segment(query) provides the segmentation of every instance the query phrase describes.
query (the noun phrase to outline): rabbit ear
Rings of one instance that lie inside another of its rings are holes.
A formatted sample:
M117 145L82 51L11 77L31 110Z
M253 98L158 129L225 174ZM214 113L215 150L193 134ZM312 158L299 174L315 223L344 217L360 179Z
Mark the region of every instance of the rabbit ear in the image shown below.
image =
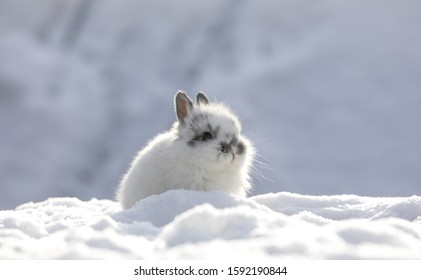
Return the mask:
M209 104L208 98L207 97L204 92L199 92L196 97L196 102L198 105L203 104Z
M188 116L189 112L193 106L192 102L186 94L185 92L179 91L178 91L175 97L175 109L178 121L183 124L185 118Z

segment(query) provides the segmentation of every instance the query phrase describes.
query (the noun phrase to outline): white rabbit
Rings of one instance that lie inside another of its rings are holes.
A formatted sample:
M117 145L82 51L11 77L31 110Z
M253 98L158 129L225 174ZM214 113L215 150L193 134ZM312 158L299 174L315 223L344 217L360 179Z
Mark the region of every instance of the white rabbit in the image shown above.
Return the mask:
M175 108L177 121L169 131L159 135L149 142L138 154L132 163L128 171L122 179L117 192L117 199L126 210L142 199L153 194L159 194L172 189L184 189L206 191L224 191L244 197L251 188L249 172L250 172L255 152L251 142L241 135L241 127L238 119L227 107L218 103L209 103L205 94L201 92L197 95L195 105L185 93L179 91L175 96Z

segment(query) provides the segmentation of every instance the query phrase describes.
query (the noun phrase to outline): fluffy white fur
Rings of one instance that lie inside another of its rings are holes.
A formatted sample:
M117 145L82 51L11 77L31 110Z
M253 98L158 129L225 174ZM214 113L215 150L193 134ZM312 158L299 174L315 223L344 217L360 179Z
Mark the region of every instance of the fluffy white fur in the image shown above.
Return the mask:
M203 92L198 94L195 105L183 92L177 92L175 99L175 107L178 120L169 131L159 135L149 142L138 154L132 163L128 171L122 179L117 192L117 199L125 209L129 208L134 205L137 201L150 195L159 194L172 189L185 189L207 191L217 190L229 192L241 196L245 196L251 187L249 174L254 156L254 149L250 142L241 134L241 126L236 116L224 105L216 103L209 103Z

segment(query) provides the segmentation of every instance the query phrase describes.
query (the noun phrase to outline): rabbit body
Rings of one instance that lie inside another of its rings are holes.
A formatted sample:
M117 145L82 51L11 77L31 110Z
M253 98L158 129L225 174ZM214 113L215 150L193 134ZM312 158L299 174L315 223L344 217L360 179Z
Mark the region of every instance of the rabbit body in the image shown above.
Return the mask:
M196 105L182 92L178 92L175 98L175 105L178 120L170 130L157 136L146 145L138 154L132 163L128 171L123 177L117 192L117 199L125 209L129 208L134 205L137 201L150 195L159 194L172 189L184 189L204 191L224 191L244 197L251 188L249 173L254 155L254 149L249 140L241 135L241 126L236 116L224 105L215 103L209 103L204 93L198 93Z

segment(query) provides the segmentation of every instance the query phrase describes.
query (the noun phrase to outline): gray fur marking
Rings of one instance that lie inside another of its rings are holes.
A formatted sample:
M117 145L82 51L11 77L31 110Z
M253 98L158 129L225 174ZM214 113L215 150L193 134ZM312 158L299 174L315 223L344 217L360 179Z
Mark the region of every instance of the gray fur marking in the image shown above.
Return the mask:
M197 127L196 127L192 124L194 123L190 124L191 129L193 130L195 135L194 136L189 142L188 140L188 145L191 147L196 147L197 143L200 142L205 142L207 141L203 141L202 138L204 133L207 132L211 133L212 137L210 140L217 138L220 128L218 125L216 128L212 128L212 127L208 122L207 126L208 130L201 130Z
M238 155L242 155L245 152L246 148L245 144L244 143L240 141L239 143L238 141L237 148L237 153Z
M207 97L204 92L199 92L196 97L196 102L198 105L203 104L209 104L208 98Z

